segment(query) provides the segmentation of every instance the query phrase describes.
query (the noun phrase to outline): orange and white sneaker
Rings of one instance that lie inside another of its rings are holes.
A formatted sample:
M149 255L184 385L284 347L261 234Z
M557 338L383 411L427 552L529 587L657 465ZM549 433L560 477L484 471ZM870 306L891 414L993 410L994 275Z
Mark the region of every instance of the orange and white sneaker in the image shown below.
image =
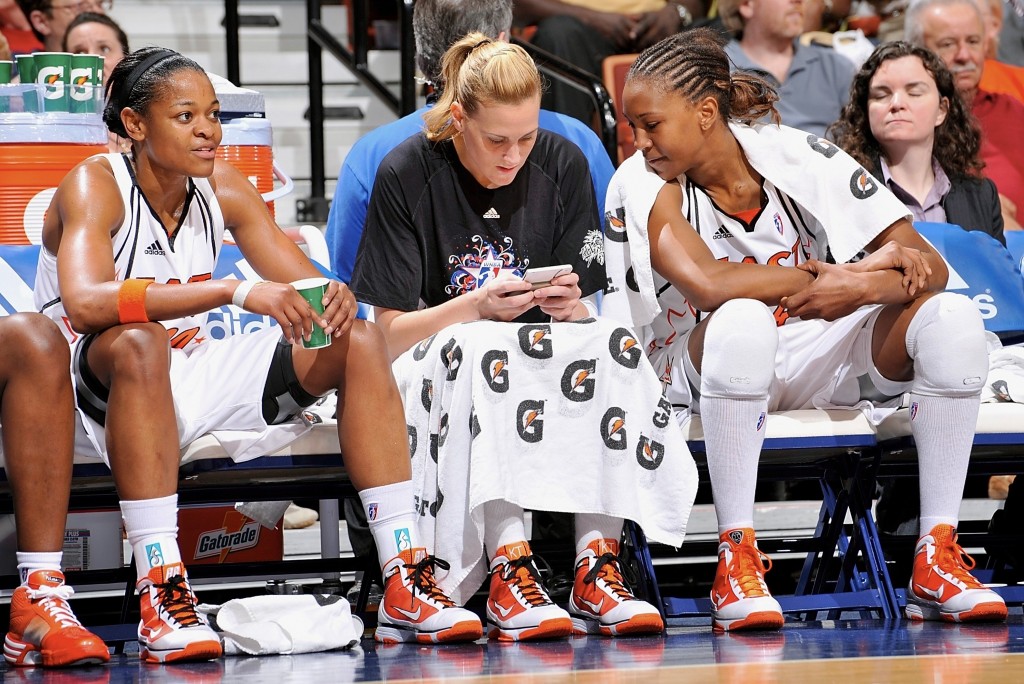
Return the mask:
M138 633L141 660L152 663L161 663L212 660L222 656L222 647L218 635L207 623L205 617L196 611L197 600L188 581L184 566L179 562L152 568L147 576L138 582L141 618Z
M764 580L764 574L771 569L771 559L757 548L754 530L749 528L737 528L721 534L718 550L719 560L711 594L713 630L726 631L781 628L785 620L780 605L771 595Z
M597 634L608 636L658 634L664 631L664 622L658 609L651 604L635 597L624 578L618 558L619 546L618 540L608 539L599 539L592 542L576 557L574 583L569 602L569 611L572 617L573 631L576 635Z
M957 531L952 525L936 525L930 532L919 539L916 546L913 570L907 594L906 616L913 620L941 620L949 622L986 621L1001 621L1007 618L1007 607L1000 596L980 583L969 571L974 568L974 560L957 544Z
M375 631L375 640L384 643L416 642L425 644L473 641L483 636L482 623L477 615L454 604L437 585L434 576L434 565L448 570L449 565L443 560L428 555L423 547L403 551L384 567L384 594L378 610L378 625Z
M503 641L519 641L561 638L572 634L572 624L569 614L551 600L544 587L528 544L523 541L499 547L490 564L490 584L486 610L489 637Z
M4 657L7 662L15 666L61 667L109 662L109 652L102 639L83 628L67 602L74 590L64 583L64 574L55 570L37 570L29 575L27 586L20 586L13 593L10 609L10 629L4 641Z

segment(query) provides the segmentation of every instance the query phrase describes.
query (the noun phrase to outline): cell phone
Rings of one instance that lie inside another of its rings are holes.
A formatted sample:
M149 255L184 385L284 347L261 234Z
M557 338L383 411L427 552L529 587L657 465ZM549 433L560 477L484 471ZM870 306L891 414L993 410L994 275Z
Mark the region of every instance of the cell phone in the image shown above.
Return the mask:
M529 269L524 273L523 280L532 284L531 291L550 285L550 281L556 277L567 274L573 271L572 265L565 264L561 265L540 267Z

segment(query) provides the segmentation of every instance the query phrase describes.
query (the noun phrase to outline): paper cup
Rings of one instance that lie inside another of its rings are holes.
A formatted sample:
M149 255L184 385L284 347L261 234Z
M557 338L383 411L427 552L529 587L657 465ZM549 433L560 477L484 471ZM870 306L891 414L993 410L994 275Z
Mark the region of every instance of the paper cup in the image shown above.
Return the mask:
M0 61L0 84L8 84L12 82L14 71L14 61Z
M38 52L33 55L36 69L35 82L44 86L44 111L49 112L67 112L69 108L69 103L71 60L72 55L68 53L49 52Z
M33 55L29 54L24 54L15 56L20 82L23 84L35 84L36 69ZM24 111L29 112L34 112L39 110L37 99L26 95L24 98Z
M15 66L13 61L0 61L0 113L6 113L11 111L10 101L11 93L14 89L9 87L3 89L3 86L10 86Z
M309 278L290 283L310 305L320 317L324 312L323 299L325 295L329 281L327 278ZM328 335L315 319L313 329L309 340L302 339L303 348L316 349L331 345L331 336Z
M81 54L73 54L70 59L70 74L69 111L75 113L96 113L98 109L100 86L102 82L103 58L97 55Z

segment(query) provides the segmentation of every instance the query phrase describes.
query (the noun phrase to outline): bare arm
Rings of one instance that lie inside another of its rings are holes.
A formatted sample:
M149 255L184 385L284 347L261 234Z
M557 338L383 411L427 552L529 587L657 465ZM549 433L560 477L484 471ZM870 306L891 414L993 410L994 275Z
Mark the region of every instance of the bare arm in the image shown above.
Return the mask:
M781 299L806 287L814 280L812 274L790 267L720 261L715 258L702 239L681 214L682 191L678 183L672 182L664 185L658 196L649 218L648 228L650 239L652 264L655 270L673 284L694 307L703 311L713 311L727 301L738 298L753 298L770 305L777 305Z
M571 16L586 26L600 33L620 49L630 45L634 38L637 25L642 15L599 11L583 6L565 3L560 0L515 0L514 5L514 17L517 24L533 24L554 16Z

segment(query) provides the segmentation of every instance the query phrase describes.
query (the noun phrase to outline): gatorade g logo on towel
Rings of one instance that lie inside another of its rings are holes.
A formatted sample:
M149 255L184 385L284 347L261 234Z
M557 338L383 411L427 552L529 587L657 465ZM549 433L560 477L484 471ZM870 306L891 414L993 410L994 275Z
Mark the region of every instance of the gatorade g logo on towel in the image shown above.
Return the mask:
M508 391L509 387L508 362L508 355L507 351L501 350L490 350L483 354L481 362L481 370L487 384L492 391L499 393L504 393Z
M414 348L413 355L414 360L419 361L425 357L431 346L436 336L436 334L420 341Z
M627 328L617 328L611 335L609 339L609 351L613 359L620 365L634 371L638 366L643 353L638 341Z
M660 429L666 428L672 415L672 407L670 402L663 396L662 396L659 401L658 405L652 417L652 421L655 426Z
M544 401L526 400L519 404L517 411L517 422L516 426L518 434L525 442L532 443L540 442L543 438L543 422Z
M478 417L475 412L475 407L471 408L469 424L471 439L475 439L481 432L481 428Z
M624 243L628 241L625 220L625 209L621 207L616 209L614 215L610 212L606 212L606 220L605 239L619 243Z
M436 495L436 500L430 504L428 509L431 516L436 518L439 510L443 503L443 495L439 489Z
M636 454L637 460L640 466L647 470L656 470L662 463L664 456L664 445L645 436L641 435L637 445Z
M395 543L398 551L400 552L411 549L411 536L408 528L401 528L394 531Z
M634 268L630 266L626 273L626 284L629 289L635 292L639 292L639 287L635 278Z
M146 545L145 549L148 563L151 568L165 565L164 558L161 546L158 542L153 544Z
M441 351L441 359L448 372L445 380L452 381L456 379L462 360L462 351L455 338L451 338L444 346Z
M429 413L432 404L433 392L433 387L432 380L424 377L421 392L421 403L425 410Z
M627 434L625 428L625 411L619 407L611 407L605 413L602 419L601 426L601 432L604 442L608 448L615 450L625 450L627 447Z
M553 352L551 340L551 325L525 325L520 327L518 333L519 343L523 353L532 358L539 359L552 359Z
M44 95L45 99L60 99L64 97L64 91L65 85L63 81L64 71L64 66L46 66L39 69L36 82L46 84Z
M562 376L561 387L563 395L571 401L583 403L594 398L595 388L596 359L574 361L567 366Z
M878 189L878 183L861 167L855 171L850 180L850 190L854 197L858 199L867 199L876 193Z
M825 158L830 159L838 152L839 148L828 141L813 134L809 134L806 139L807 142L811 149L823 155Z
M430 455L432 460L436 463L438 462L438 456L439 448L444 446L448 432L449 424L449 414L445 413L441 418L438 432L430 434Z
M417 446L417 437L418 433L416 427L407 424L408 439L410 456L411 458L415 457Z

